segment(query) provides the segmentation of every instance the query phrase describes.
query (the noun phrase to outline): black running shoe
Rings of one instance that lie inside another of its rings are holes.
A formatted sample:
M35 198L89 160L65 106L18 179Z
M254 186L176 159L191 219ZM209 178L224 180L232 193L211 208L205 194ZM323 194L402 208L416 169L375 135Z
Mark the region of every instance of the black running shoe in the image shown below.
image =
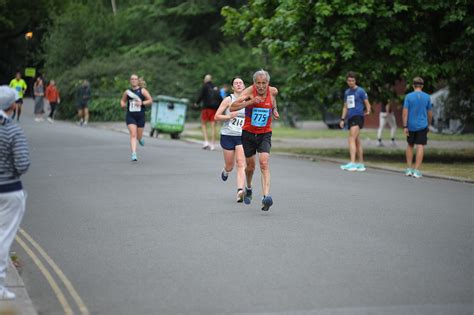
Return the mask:
M221 178L224 182L225 181L228 179L229 173L230 172L227 172L224 168L221 173Z
M248 189L246 186L245 188L244 203L248 205L251 203L252 197L252 189Z
M264 211L268 211L269 209L273 204L273 200L272 200L271 196L265 196L262 200L262 206L261 210Z

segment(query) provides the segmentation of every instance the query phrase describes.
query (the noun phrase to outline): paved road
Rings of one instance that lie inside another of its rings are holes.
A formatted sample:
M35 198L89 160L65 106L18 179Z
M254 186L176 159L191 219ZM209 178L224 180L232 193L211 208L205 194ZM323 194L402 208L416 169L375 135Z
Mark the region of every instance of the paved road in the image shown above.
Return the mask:
M234 203L234 173L226 183L222 183L219 175L222 164L221 152L202 151L198 145L164 139L147 139L146 148L140 148L138 164L129 162L128 136L124 134L95 128L81 128L68 123L35 123L26 115L22 123L29 138L33 164L24 181L29 194L27 212L22 227L48 254L69 279L91 314L255 314L474 314L473 185L436 179L413 180L398 174L375 170L354 174L340 171L334 164L273 156L271 161L274 204L269 213L260 212L258 201L249 206ZM53 292L28 255L15 245L24 259L23 278L39 314L64 314ZM260 196L260 186L255 185L256 195ZM75 314L81 313L73 305Z

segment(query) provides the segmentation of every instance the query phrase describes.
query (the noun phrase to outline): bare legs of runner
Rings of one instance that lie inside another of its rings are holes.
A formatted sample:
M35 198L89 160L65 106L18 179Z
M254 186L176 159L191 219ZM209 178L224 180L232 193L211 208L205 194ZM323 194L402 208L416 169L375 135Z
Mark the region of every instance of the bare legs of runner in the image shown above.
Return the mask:
M363 156L363 149L361 143L360 137L359 136L360 132L360 128L357 126L353 126L350 130L348 142L349 142L349 147L351 163L356 163L356 158L358 155L359 161L359 163L363 164L364 163Z
M259 164L261 172L262 178L261 176L262 190L264 196L269 195L270 187L270 177L269 160L270 154L265 152L261 152L263 153L258 153L259 160ZM245 171L247 183L247 187L251 189L253 175L254 173L256 164L255 159L255 155L246 159L247 167L246 165Z

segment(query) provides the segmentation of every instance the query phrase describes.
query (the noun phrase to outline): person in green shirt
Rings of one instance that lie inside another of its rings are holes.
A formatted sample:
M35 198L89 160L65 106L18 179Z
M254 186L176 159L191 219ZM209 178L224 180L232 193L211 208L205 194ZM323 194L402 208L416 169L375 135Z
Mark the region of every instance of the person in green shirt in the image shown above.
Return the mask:
M9 86L17 91L19 97L16 101L17 105L16 107L16 111L14 111L12 118L13 119L17 116L17 121L19 121L22 109L23 99L24 93L26 92L27 86L26 82L21 78L21 72L17 71L14 79L12 79L9 85Z

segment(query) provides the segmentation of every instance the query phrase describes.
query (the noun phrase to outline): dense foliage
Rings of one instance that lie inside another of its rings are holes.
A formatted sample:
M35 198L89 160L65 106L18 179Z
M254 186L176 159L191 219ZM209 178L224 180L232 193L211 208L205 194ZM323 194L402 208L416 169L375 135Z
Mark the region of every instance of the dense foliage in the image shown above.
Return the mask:
M116 96L117 104L122 92L128 85L128 77L133 73L143 76L152 95L163 94L188 98L193 101L202 83L203 76L207 73L211 73L216 84L221 85L228 82L234 75L241 75L248 79L256 68L265 66L263 60L258 53L254 54L237 40L224 40L220 29L224 22L219 10L225 5L242 5L237 1L158 1L137 1L117 1L117 14L113 14L109 3L103 4L95 1L71 2L62 13L55 17L44 42L45 71L49 78L56 78L63 92L72 103L74 92L81 80L86 79L90 81L94 91L95 99Z
M296 63L296 71L291 74L291 80L287 85L287 92L295 97L306 95L314 95L321 106L328 106L344 85L344 76L350 69L360 74L359 81L369 92L372 99L384 100L390 97L390 89L388 85L400 79L410 80L416 75L425 77L427 91L432 91L434 86L444 82L453 86L451 97L473 100L474 82L473 70L474 50L474 2L467 0L427 0L399 1L363 0L359 1L339 0L306 1L290 0L275 0L271 1L251 0L239 9L228 7L223 9L223 14L226 18L225 34L245 34L246 41L257 46L282 62ZM458 114L464 119L473 115L473 102L461 111L451 110L451 116Z
M403 1L361 0L356 2L347 0L312 0L308 1L288 0L145 0L141 1L125 0L0 0L0 37L3 43L0 55L1 81L5 82L12 77L15 69L34 65L49 79L56 79L63 95L62 114L71 118L74 112L74 93L81 80L86 79L91 82L94 98L100 105L115 99L118 104L121 92L127 87L129 74L136 73L144 77L152 94L163 94L194 99L206 73L211 73L219 86L227 82L235 75L241 75L249 83L252 73L261 67L269 70L272 76L272 84L280 89L280 105L290 104L307 117L317 117L321 112L332 108L339 111L341 106L341 92L346 88L344 74L350 70L358 72L360 85L367 89L371 100L382 101L394 96L390 85L398 81L410 81L414 75L425 77L426 91L430 92L446 84L450 87L449 115L454 118L472 119L474 114L474 46L474 3L468 0L425 0ZM35 34L32 40L26 41L23 34L31 29ZM112 9L112 3L116 3L116 13Z

